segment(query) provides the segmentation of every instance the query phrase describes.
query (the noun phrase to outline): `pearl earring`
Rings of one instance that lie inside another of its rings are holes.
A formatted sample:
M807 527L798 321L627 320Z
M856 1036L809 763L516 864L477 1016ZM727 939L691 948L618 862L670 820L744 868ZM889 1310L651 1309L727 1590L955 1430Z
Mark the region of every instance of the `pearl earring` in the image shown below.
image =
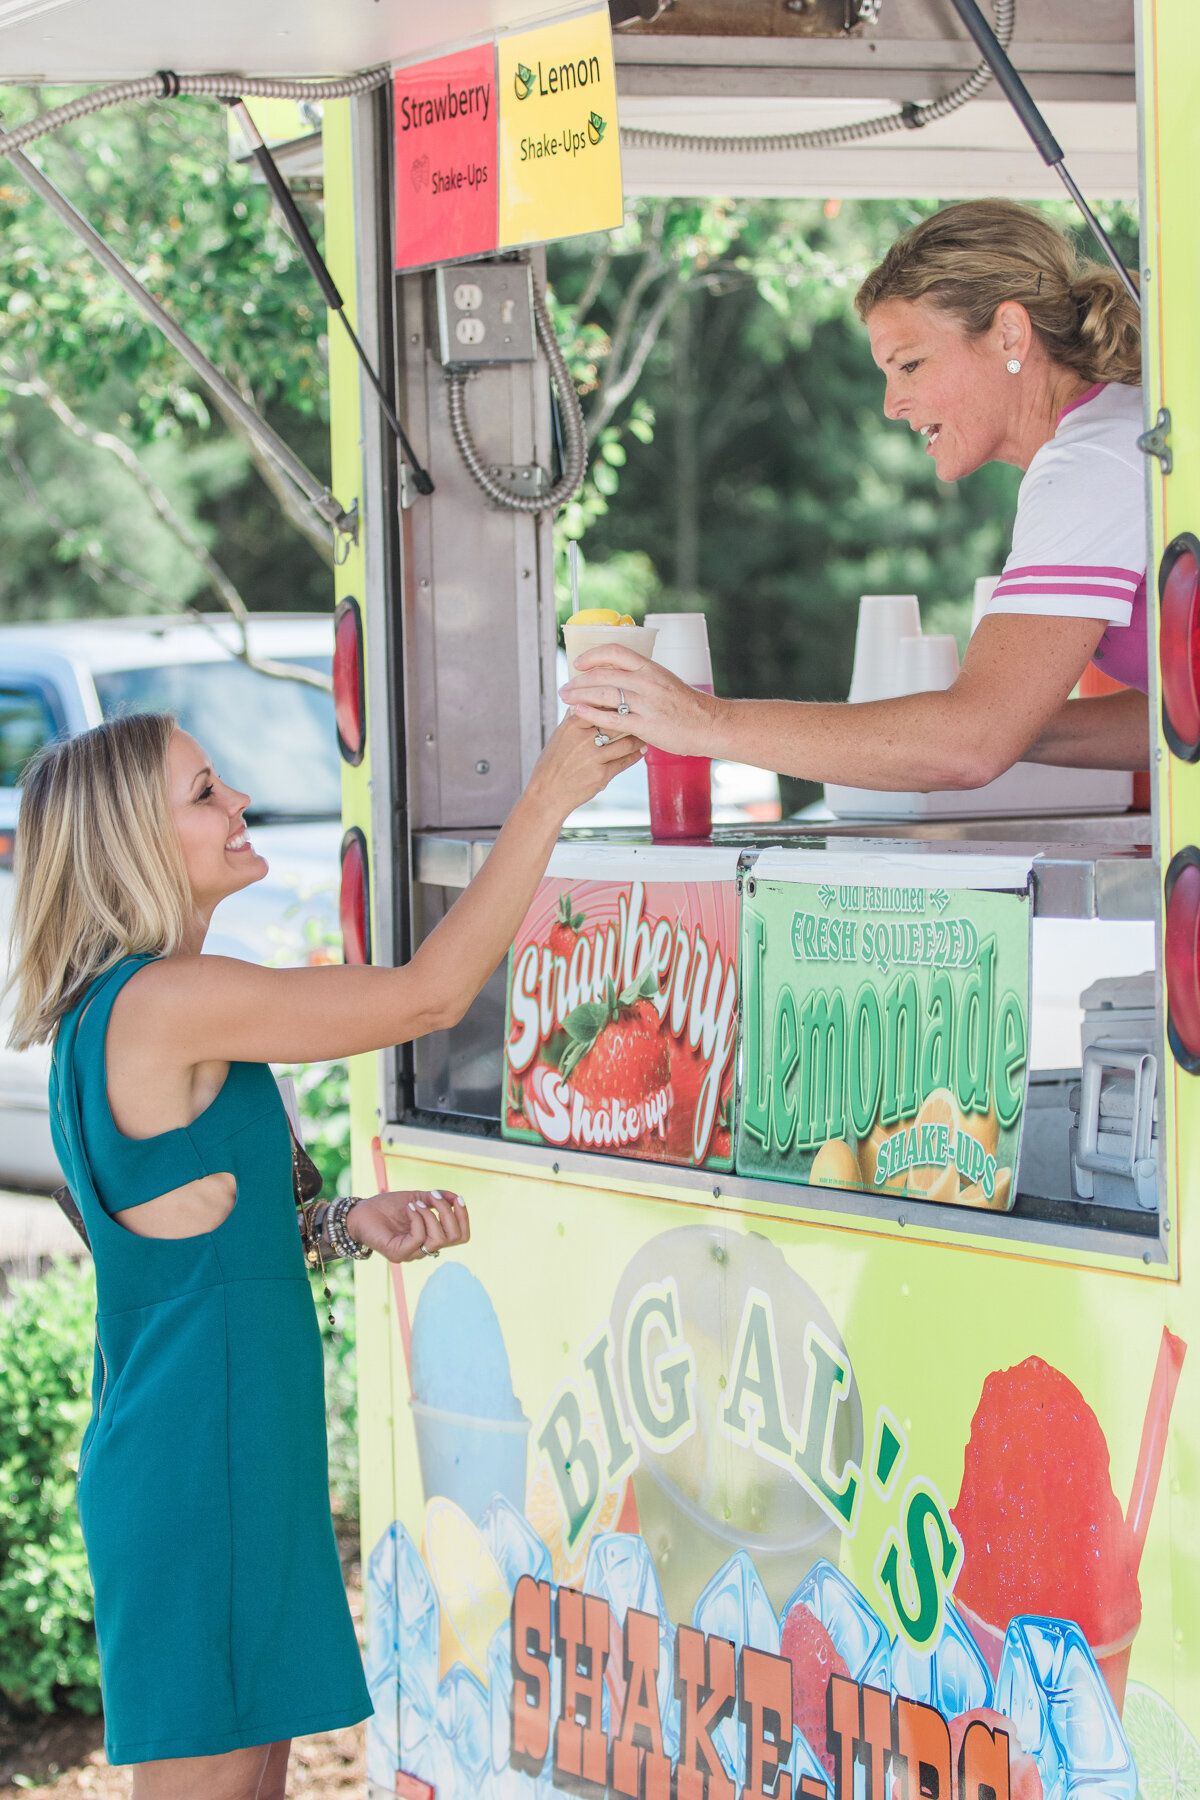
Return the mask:
M1006 364L1006 368L1009 373L1015 375L1020 372L1022 365L1019 359L1014 357L1007 360Z

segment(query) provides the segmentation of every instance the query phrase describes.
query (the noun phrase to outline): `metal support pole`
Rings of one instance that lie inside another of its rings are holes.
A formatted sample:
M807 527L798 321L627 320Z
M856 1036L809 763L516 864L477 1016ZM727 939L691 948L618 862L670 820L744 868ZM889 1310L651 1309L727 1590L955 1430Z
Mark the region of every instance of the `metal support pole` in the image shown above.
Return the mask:
M19 149L10 149L7 154L21 175L128 294L230 412L238 418L333 531L357 536L357 509L347 511L206 356L72 204Z
M1000 44L974 0L951 0L959 19L975 42L994 77L1013 107L1044 163L1055 170L1134 303L1140 306L1139 291L1102 226L1065 167L1064 154L1004 49Z

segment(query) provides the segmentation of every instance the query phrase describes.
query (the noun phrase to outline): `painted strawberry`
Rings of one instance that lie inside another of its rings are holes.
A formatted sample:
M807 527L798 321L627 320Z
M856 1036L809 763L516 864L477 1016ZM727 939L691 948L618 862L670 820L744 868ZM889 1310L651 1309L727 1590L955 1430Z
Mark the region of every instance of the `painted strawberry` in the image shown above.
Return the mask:
M791 1606L784 1621L781 1637L781 1654L792 1662L793 1710L794 1722L826 1769L831 1781L835 1778L833 1758L826 1746L826 1695L830 1679L835 1674L848 1678L849 1671L820 1620L802 1601Z
M720 1103L716 1124L710 1143L708 1154L709 1159L716 1161L730 1161L732 1156L732 1142L731 1095L724 1095Z
M706 1070L706 1065L698 1048L690 1049L684 1041L676 1040L672 1047L670 1068L672 1097L668 1121L667 1154L674 1159L686 1162L692 1161L692 1135L701 1086Z
M649 969L619 995L610 979L602 1001L583 1001L564 1021L567 1042L560 1063L560 1073L590 1106L601 1106L616 1098L630 1108L666 1087L671 1075L670 1048L651 998L658 990L654 971Z
M555 917L548 934L548 946L553 954L569 960L585 920L583 913L574 913L570 893L564 891L559 895Z

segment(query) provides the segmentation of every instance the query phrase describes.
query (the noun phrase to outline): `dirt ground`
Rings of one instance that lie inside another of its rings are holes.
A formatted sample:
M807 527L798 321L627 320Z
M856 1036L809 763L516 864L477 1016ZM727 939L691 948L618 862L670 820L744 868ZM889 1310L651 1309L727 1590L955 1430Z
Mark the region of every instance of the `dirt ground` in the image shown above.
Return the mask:
M129 1800L131 1777L129 1768L110 1768L103 1753L103 1722L71 1712L54 1715L15 1716L0 1713L0 1800ZM362 1800L366 1786L365 1724L294 1742L287 1791L292 1800ZM362 1596L357 1540L339 1531L349 1602L361 1638L362 1632Z

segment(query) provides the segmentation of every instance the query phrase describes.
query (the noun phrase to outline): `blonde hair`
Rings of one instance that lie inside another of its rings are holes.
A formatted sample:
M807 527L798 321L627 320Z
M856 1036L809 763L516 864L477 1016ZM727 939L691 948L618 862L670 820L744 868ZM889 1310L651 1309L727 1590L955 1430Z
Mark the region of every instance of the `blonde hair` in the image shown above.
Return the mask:
M10 966L18 994L9 1044L17 1050L52 1039L63 1016L78 1002L90 984L129 953L174 953L180 946L193 906L181 847L171 816L166 752L177 722L170 715L145 713L116 718L74 737L48 746L31 765L25 777L15 845L15 888Z
M1114 270L1081 257L1064 234L1040 215L1013 202L998 199L965 202L949 206L923 220L895 242L856 292L855 307L863 321L882 301L925 299L958 318L968 336L979 336L991 327L997 307L1006 300L1021 303L1049 356L1090 383L1113 382L1136 386L1142 381L1140 313Z

